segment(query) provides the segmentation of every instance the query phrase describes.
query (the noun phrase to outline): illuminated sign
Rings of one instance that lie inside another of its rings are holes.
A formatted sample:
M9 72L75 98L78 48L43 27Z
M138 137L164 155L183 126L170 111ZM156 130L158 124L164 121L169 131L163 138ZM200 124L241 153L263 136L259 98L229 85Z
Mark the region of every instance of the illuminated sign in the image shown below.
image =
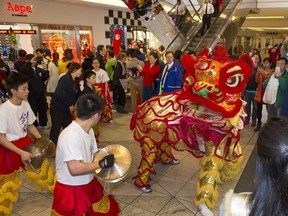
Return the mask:
M14 4L10 2L7 2L7 5L6 10L9 12L15 12L17 13L13 13L12 16L22 16L26 17L28 16L24 13L32 13L32 10L33 6L28 5Z
M15 34L37 34L36 30L15 30L7 29L9 30L5 29L0 29L0 34L11 34L13 32Z

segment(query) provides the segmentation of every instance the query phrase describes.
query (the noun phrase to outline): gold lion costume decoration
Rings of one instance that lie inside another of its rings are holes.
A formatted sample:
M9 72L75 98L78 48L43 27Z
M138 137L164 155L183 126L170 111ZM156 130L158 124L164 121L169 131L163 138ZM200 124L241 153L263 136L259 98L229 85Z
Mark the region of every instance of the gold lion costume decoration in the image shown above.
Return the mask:
M178 151L188 151L196 157L201 159L201 169L195 199L195 205L205 204L210 208L214 208L218 195L218 185L223 181L232 180L239 173L243 159L240 143L240 131L244 125L245 112L243 106L244 101L241 100L242 92L253 69L253 63L249 55L241 55L238 61L234 61L227 56L226 49L220 45L215 48L213 58L208 57L208 48L198 55L196 59L192 59L188 54L183 57L182 64L186 70L184 80L185 78L183 89L154 97L139 106L132 118L130 127L134 132L134 137L140 144L142 153L142 157L135 180L135 185L140 188L149 186L150 178L150 173L156 174L153 165L158 162L166 164L171 163L174 158L171 152L172 148Z

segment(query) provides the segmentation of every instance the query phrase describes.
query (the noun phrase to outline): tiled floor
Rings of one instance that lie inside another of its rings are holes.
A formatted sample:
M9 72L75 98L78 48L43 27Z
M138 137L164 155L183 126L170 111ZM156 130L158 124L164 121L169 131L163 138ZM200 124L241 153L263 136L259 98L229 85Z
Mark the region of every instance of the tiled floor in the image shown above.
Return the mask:
M188 153L178 152L174 152L175 157L180 159L181 163L175 166L171 165L156 165L157 175L152 175L152 192L147 194L143 193L133 185L131 177L135 175L141 157L139 144L133 140L132 133L129 129L131 114L122 114L114 113L114 121L112 124L106 123L101 123L100 142L99 147L104 147L110 144L120 144L126 146L129 150L132 156L132 165L128 175L123 181L112 184L103 184L108 191L114 195L121 207L121 216L145 216L166 215L180 216L201 215L197 208L193 202L193 198L195 194L196 183L198 180L199 164L199 160ZM12 216L48 216L50 213L53 197L54 196L47 192L38 193L35 185L28 184L23 171L22 176L24 180L24 184L20 190L19 200L15 203ZM253 150L258 134L254 132L252 126L247 126L241 133L241 143L244 155L246 156L243 167L244 168L250 155ZM235 188L240 175L237 180L219 186L220 195L219 202L221 202L224 194L231 188ZM218 215L217 208L213 215Z

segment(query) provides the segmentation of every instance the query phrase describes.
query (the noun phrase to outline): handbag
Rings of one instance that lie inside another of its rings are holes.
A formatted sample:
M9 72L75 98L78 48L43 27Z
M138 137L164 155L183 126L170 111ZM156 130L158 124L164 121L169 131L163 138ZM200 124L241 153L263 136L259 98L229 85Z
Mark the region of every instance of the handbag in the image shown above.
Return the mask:
M274 77L274 75L271 75L266 88L263 97L263 101L264 103L272 105L273 104L276 102L278 88L279 84L279 80Z
M154 91L155 92L157 88L158 82L160 80L153 80L152 83L152 87L151 85L152 91Z
M122 87L123 87L124 90L128 88L129 84L129 79L127 78L122 78L124 79L119 79L120 82Z

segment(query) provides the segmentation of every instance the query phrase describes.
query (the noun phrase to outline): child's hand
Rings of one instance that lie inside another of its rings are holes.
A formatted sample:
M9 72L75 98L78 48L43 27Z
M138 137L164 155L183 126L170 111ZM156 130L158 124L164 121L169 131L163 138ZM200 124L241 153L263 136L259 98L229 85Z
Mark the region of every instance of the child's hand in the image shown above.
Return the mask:
M21 155L20 153L21 159L23 161L27 161L31 162L32 156L32 154L26 151L22 151Z

